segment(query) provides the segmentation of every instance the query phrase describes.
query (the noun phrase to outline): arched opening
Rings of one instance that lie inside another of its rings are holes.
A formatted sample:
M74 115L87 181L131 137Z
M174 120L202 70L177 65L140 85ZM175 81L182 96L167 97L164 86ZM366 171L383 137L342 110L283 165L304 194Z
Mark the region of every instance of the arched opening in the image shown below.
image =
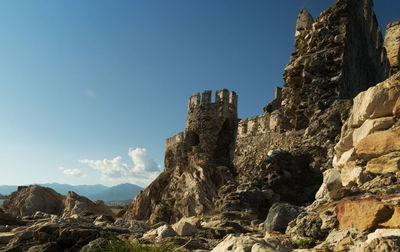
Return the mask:
M190 131L188 132L187 133L185 139L186 145L190 146L191 147L199 145L200 142L199 135L194 132Z

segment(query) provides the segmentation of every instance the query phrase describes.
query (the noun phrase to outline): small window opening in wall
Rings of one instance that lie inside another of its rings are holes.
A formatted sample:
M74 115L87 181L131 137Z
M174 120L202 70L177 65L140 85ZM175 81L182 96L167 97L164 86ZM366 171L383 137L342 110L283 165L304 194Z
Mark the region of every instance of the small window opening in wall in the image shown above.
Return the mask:
M186 136L186 144L189 146L195 146L199 145L200 141L198 134L197 134L194 132L188 132Z

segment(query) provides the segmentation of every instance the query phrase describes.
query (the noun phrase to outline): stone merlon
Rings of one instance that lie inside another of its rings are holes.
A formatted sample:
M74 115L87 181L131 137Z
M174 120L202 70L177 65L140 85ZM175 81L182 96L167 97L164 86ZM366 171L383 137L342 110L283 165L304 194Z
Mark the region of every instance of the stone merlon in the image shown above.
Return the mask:
M237 105L238 98L237 94L233 91L231 93L226 89L222 89L215 92L215 102L213 103L212 100L212 91L208 90L203 91L201 95L199 94L201 93L196 93L190 97L188 105L189 109L189 110L195 107L202 105L210 104L230 104L236 107Z

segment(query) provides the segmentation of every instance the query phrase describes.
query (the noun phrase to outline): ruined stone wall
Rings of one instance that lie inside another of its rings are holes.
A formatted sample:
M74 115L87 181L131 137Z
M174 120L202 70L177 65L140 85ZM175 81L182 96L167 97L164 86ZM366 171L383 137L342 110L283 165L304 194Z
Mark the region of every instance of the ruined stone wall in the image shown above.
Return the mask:
M372 0L339 0L335 5L323 12L314 22L310 14L304 8L299 14L296 34L295 49L288 65L285 69L284 78L285 83L282 92L282 128L286 130L307 128L315 112L319 110L325 111L336 99L350 99L360 92L388 77L388 64L383 46L382 36L377 24L376 18L372 8Z
M398 21L387 25L385 35L385 43L384 43L387 53L388 58L391 66L391 73L394 74L400 70L400 22Z

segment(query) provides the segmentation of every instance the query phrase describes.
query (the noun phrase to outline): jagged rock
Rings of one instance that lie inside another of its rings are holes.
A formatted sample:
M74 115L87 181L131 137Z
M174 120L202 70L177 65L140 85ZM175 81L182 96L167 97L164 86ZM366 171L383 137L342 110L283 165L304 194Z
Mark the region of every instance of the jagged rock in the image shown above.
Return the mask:
M400 237L398 236L390 236L392 237L378 238L377 238L371 241L367 246L363 248L360 252L377 252L396 251L400 251Z
M8 212L16 216L29 216L33 215L38 211L39 211L51 214L61 214L63 207L63 196L60 194L49 188L33 185L35 186L20 186L17 191L12 193L9 198L3 204L3 208Z
M196 220L192 218L183 218L176 223L172 225L172 227L177 234L181 236L192 236L196 234L197 233L196 224L198 221L198 219Z
M381 156L377 158L372 159L367 163L366 167L366 171L377 174L394 173L400 171L400 152L394 152L383 156Z
M323 183L318 191L316 195L316 199L328 199L326 200L337 199L340 195L341 197L340 190L342 187L342 180L340 171L336 169L330 169L326 171L325 171L323 175L324 176Z
M400 127L384 131L377 132L373 134L369 135L360 141L355 147L356 152L357 156L367 161L384 155L396 151L400 151Z
M321 229L322 224L322 220L318 214L314 212L304 212L299 214L297 218L290 222L286 230L286 234L290 236L293 241L300 240L307 240L311 242L311 243L317 241L322 241L327 236L327 232Z
M155 239L159 240L164 238L173 237L177 235L177 234L174 230L170 225L164 225L149 231L144 234L143 237L145 239Z
M356 239L363 236L362 235L358 230L357 230L353 228L348 228L350 229L340 230L335 230L331 231L325 241L317 246L316 247L317 249L322 248L326 248L335 249L335 251L348 251L349 248L348 248L351 243L348 242L350 241L343 241L347 238L351 238Z
M3 232L5 233L0 233L0 244L6 244L15 237L15 234L10 232Z
M236 235L231 234L226 236L224 240L215 247L212 251L213 252L237 251L267 252L278 251L286 252L290 251L290 249L280 244L279 242L271 240L267 241L261 238L253 237L252 236Z
M95 215L103 215L111 217L115 217L114 213L112 212L110 208L104 205L104 202L100 201L96 202L92 202L87 198L70 191L67 194L65 198L64 203L63 217L71 216L76 214L80 216Z
M368 119L362 124L360 128L355 129L353 133L353 144L355 145L362 140L362 139L378 130L385 130L391 127L394 123L395 122L392 116L388 117L386 117L374 119Z
M287 227L289 222L296 218L300 213L304 211L305 210L301 207L295 206L285 203L275 203L270 209L267 217L264 223L264 230L263 228L264 233L271 231L278 231L283 232L285 231Z
M400 214L400 209L397 205L399 200L399 194L391 194L393 195L377 196L361 196L346 198L341 201L336 207L336 211L340 229L355 228L361 231L372 230L380 226L388 228L399 228Z
M55 252L60 251L63 249L55 242L51 242L47 243L30 247L28 251L29 252L38 252L36 251L45 252Z
M366 91L362 92L355 97L354 102L352 113L352 127L360 127L367 119L371 119L385 117L393 115L393 109L400 94L400 73L394 75L386 80L370 88Z
M394 22L387 25L385 35L385 42L384 44L387 52L387 56L389 60L391 67L391 69L392 73L396 73L400 68L400 22Z

